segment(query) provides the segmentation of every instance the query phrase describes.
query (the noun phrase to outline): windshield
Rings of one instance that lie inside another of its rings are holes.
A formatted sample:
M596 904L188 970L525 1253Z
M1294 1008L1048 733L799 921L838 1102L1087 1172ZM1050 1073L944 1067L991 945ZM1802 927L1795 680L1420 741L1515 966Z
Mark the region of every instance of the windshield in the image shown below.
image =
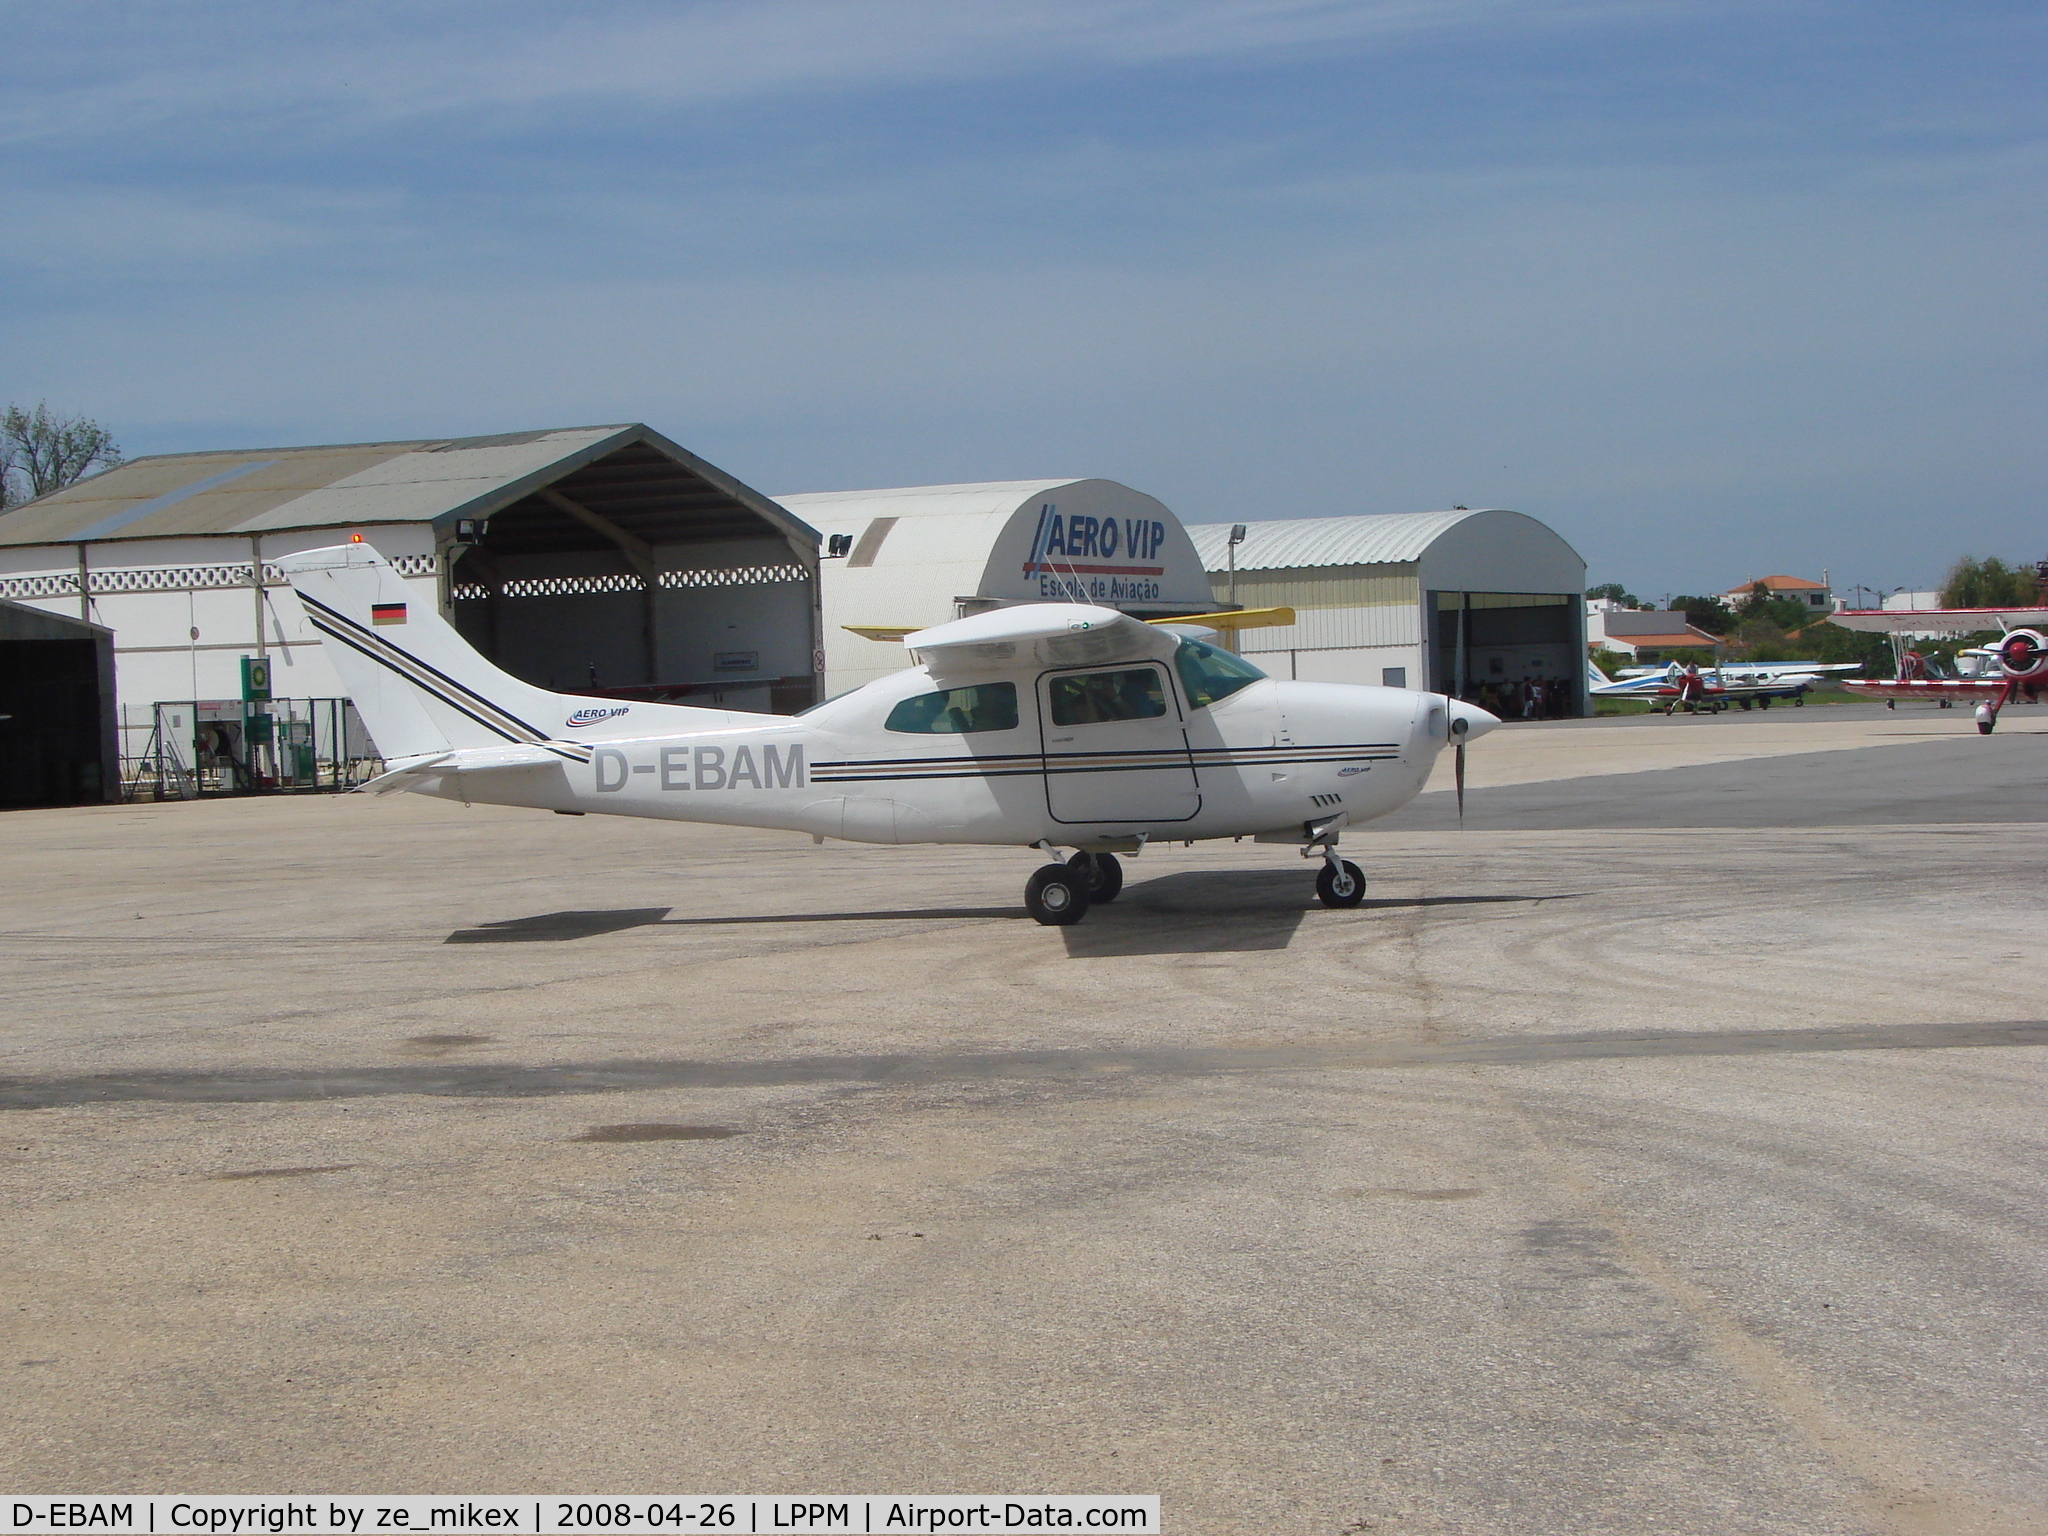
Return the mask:
M1191 708L1198 709L1214 704L1265 676L1263 672L1241 657L1188 636L1182 636L1175 654L1175 664Z
M814 713L848 696L852 693L858 691L856 687L831 696L797 712L792 718L797 718Z

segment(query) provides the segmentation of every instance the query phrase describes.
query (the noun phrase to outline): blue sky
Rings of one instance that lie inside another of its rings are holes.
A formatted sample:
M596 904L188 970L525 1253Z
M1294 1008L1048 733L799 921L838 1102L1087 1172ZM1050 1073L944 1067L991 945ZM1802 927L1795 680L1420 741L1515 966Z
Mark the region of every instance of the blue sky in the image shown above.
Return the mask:
M2048 555L2043 489L2043 10L2038 4L1660 0L681 0L672 4L357 0L348 5L0 0L12 87L0 104L0 396L98 416L131 454L644 420L768 492L1074 474L1126 480L1198 521L1502 504L1544 518L1607 578L1654 598L1781 570L1888 587L1931 580L1959 552Z

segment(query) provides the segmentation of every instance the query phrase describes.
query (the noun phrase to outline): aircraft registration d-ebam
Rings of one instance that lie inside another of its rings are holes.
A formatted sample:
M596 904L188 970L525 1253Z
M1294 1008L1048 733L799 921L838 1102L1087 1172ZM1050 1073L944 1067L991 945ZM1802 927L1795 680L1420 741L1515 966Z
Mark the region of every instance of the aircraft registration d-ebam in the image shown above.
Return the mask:
M1421 790L1444 746L1455 747L1461 799L1464 744L1500 723L1486 710L1444 696L1391 688L1276 680L1189 630L1160 628L1106 607L1042 602L1001 608L905 634L912 666L791 717L559 694L517 680L485 660L438 614L410 602L405 584L371 546L358 542L280 559L388 768L365 789L414 791L468 802L782 829L873 844L947 843L1036 848L1050 860L1027 880L1025 904L1041 924L1070 924L1118 894L1123 878L1119 857L1156 842L1252 837L1322 860L1315 889L1326 907L1357 907L1366 895L1363 873L1337 851L1342 830L1399 809Z

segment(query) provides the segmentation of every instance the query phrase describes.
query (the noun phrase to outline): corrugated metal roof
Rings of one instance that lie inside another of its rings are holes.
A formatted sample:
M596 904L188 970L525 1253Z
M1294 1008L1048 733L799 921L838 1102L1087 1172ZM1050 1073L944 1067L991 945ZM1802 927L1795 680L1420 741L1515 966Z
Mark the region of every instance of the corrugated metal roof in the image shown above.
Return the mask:
M639 442L647 443L753 511L801 537L812 532L786 511L637 423L462 438L153 456L130 462L0 515L0 547L85 541L260 533L291 529L442 520L456 516L487 516L600 457Z
M775 499L821 527L826 520L852 518L1010 514L1029 497L1077 483L1078 477L1052 479L943 485L853 491L779 494Z
M1462 509L1406 514L1344 516L1247 522L1247 538L1237 546L1236 567L1239 571L1343 566L1415 561L1450 528L1489 509ZM1188 529L1207 571L1226 570L1229 524L1189 525Z
M1083 482L1071 478L779 495L776 500L826 536L840 532L857 538L881 520L919 519L916 538L884 536L871 557L873 566L887 570L913 565L932 573L946 587L946 596L974 591L989 558L990 548L1011 517L1035 498ZM847 566L831 567L842 574Z

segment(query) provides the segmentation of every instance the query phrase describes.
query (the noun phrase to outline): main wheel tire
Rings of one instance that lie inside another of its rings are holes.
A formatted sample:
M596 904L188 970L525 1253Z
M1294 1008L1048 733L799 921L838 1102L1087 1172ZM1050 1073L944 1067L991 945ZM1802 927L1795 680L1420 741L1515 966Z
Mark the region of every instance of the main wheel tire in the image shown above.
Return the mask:
M1993 732L1995 721L1980 719L1976 723L1979 733L1988 735Z
M1318 897L1325 907L1334 909L1355 908L1363 902L1366 892L1366 882L1359 867L1348 861L1340 861L1336 867L1326 861L1317 876L1316 889Z
M1025 900L1030 915L1040 924L1052 926L1069 925L1079 921L1086 913L1090 904L1086 879L1078 872L1065 864L1051 864L1038 869L1027 882Z
M1078 852L1067 861L1067 867L1077 872L1086 883L1090 905L1106 904L1115 900L1122 888L1124 878L1120 862L1115 855L1106 852L1094 853Z

